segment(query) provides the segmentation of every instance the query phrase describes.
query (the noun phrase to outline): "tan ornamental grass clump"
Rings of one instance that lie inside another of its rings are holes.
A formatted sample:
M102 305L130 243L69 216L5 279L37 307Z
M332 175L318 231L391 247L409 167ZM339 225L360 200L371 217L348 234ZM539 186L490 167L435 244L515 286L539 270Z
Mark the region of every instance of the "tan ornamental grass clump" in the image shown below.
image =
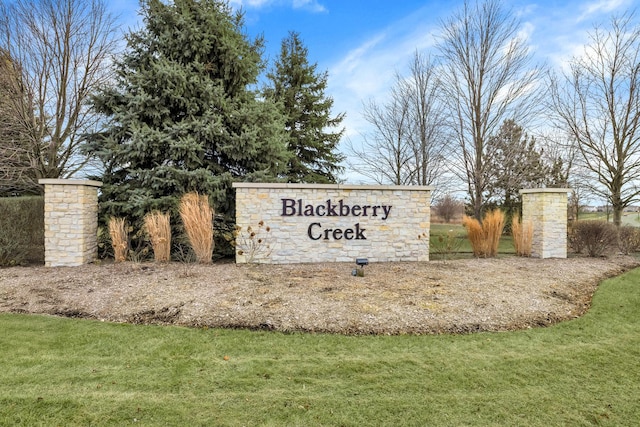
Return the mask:
M171 237L170 214L155 211L145 215L144 220L144 226L151 243L154 254L154 258L156 262L168 262L170 259Z
M472 249L475 257L493 257L497 256L499 241L504 228L504 214L501 210L497 209L485 214L482 224L476 219L465 215L463 218L463 226L466 228L468 237L471 243Z
M521 223L518 215L514 215L512 222L512 234L515 251L518 256L523 256L530 257L532 249L533 229L533 224L531 220L528 220Z
M214 243L213 240L213 209L209 204L207 196L196 193L187 193L182 197L179 208L180 215L188 238L191 246L195 254L197 262L202 263L211 263Z
M468 238L470 241L474 256L478 257L481 256L484 251L484 242L482 226L477 219L464 215L462 222L463 225L466 229Z
M114 258L115 262L122 262L127 259L128 249L128 237L126 220L123 218L111 217L108 222L109 233L114 254Z
M499 241L504 229L505 221L505 215L501 210L497 209L486 213L482 225L483 230L487 244L486 249L486 257L493 257L497 256Z

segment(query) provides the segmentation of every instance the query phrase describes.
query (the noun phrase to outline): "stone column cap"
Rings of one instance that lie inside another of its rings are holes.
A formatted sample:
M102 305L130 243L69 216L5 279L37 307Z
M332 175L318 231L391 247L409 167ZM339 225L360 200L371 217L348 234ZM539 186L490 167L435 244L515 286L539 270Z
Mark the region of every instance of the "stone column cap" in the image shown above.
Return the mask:
M433 186L405 185L373 185L351 184L311 184L289 183L262 183L240 182L232 182L232 188L253 188L276 189L316 189L339 190L392 190L415 191L433 191L434 187Z
M48 185L80 185L97 187L101 187L103 184L102 182L93 180L69 179L53 179L47 178L49 179L39 179L38 182L39 184Z
M535 188L533 189L523 189L519 190L520 194L539 193L568 193L573 191L573 189L569 188Z

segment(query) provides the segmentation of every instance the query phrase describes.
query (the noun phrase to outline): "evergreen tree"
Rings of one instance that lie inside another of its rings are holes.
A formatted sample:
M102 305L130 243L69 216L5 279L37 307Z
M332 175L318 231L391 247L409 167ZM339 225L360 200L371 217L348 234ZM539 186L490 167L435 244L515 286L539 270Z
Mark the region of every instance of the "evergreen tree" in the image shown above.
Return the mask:
M296 32L290 32L288 37L282 41L280 55L273 70L267 74L269 85L264 90L265 98L278 102L285 119L288 149L291 154L286 175L287 182L306 183L333 183L337 181L337 174L343 169L338 164L345 158L336 150L344 129L332 133L327 129L339 127L344 118L344 112L331 118L331 109L333 105L333 99L324 95L327 84L328 73L317 73L317 64L309 64L307 49Z
M143 28L127 35L127 50L116 63L117 83L100 91L93 99L93 106L107 117L102 132L88 136L86 151L100 158L104 164L103 186L101 190L101 208L103 220L109 215L126 216L132 221L140 220L144 214L154 209L175 210L179 197L186 192L195 191L210 195L217 212L231 217L234 209L234 195L230 184L234 181L272 180L287 169L288 152L283 142L283 125L280 113L274 104L266 100L260 100L248 87L256 84L262 65L261 57L262 39L248 40L242 32L243 18L240 13L234 14L227 2L218 0L178 0L168 3L157 0L144 0L142 4Z
M559 175L562 169L562 164L556 161L552 164L543 158L542 151L537 148L535 138L526 134L522 128L513 120L505 120L496 135L492 135L488 140L487 147L486 179L488 183L485 200L504 209L509 217L515 212L520 210L521 204L520 190L524 188L532 188L556 185L560 179Z

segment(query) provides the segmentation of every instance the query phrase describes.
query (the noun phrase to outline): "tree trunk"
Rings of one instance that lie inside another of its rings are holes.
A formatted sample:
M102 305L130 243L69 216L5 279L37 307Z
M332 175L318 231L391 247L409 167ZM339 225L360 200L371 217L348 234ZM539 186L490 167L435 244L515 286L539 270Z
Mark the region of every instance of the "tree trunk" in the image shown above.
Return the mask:
M616 227L620 227L622 224L622 215L624 208L624 206L619 195L617 193L612 199L613 222Z

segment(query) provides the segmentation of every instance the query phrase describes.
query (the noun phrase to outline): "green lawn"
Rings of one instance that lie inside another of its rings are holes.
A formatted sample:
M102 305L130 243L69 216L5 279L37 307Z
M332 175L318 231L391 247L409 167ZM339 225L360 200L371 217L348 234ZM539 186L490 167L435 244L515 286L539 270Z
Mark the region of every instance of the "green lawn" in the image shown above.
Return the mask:
M596 293L592 309L584 317L549 328L507 333L486 333L457 336L373 336L351 337L314 334L195 329L103 323L97 321L11 314L0 315L0 425L51 426L156 426L362 426L367 425L388 426L634 426L640 419L640 268L620 277L604 282Z

